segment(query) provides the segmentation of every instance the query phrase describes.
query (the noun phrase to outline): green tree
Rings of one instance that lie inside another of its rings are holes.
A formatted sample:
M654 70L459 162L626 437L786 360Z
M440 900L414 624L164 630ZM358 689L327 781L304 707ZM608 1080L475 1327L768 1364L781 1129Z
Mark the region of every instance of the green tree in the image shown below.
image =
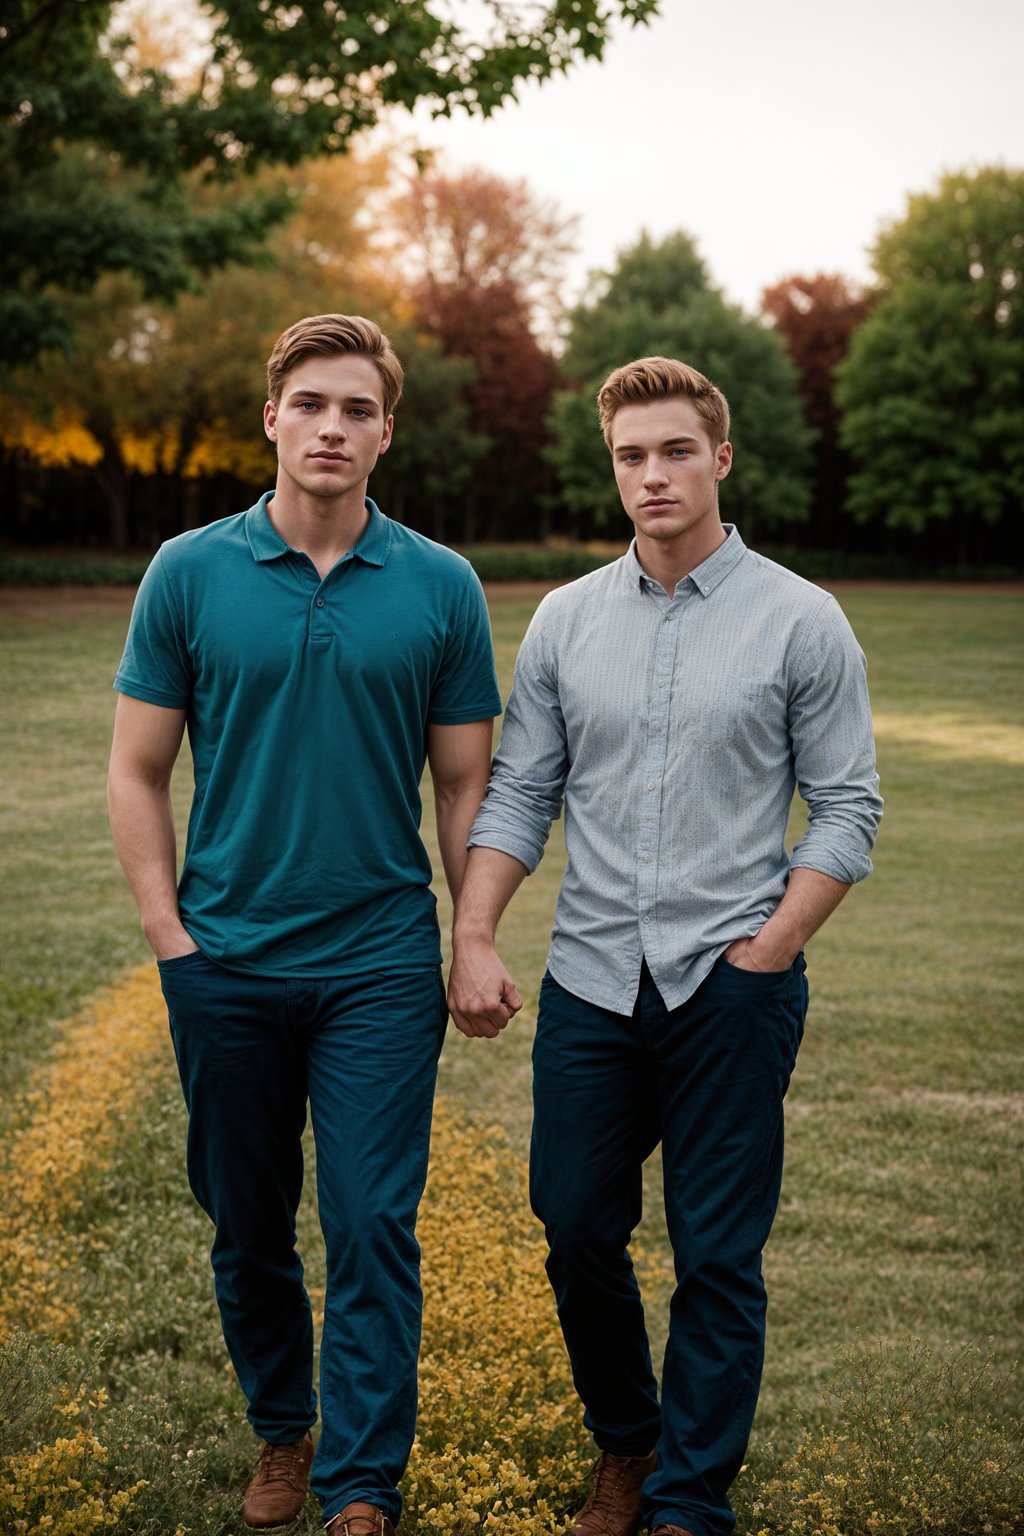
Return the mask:
M597 422L596 393L610 370L633 358L654 355L674 356L690 363L714 381L728 398L733 415L734 468L721 492L725 514L739 523L746 539L777 531L807 518L809 505L807 470L810 433L803 421L793 366L776 334L726 302L711 284L691 237L679 232L656 244L646 235L622 255L615 270L596 279L589 298L572 313L564 371L579 387L556 395L550 419L552 442L547 452L559 475L562 502L576 531L615 524L622 516L606 449Z
M307 162L291 173L259 172L261 180L279 182L291 217L270 235L271 267L230 267L213 274L203 292L187 294L173 307L147 299L137 279L126 273L105 275L87 295L68 295L66 302L80 342L73 357L51 348L31 366L13 371L0 417L0 442L50 466L79 462L100 488L109 520L102 539L114 547L141 546L200 521L202 484L221 475L263 489L273 479L274 455L262 432L261 416L265 393L263 366L277 333L303 313L364 307L387 322L399 302L397 294L379 281L361 213L366 198L381 190L389 173L386 154L369 157L353 154Z
M196 212L193 196L195 178L224 183L263 163L296 164L309 156L343 151L358 132L377 123L390 109L425 102L444 115L458 108L488 115L526 79L545 79L580 58L600 58L616 20L643 22L656 12L657 0L551 0L539 7L484 0L472 10L474 24L453 20L445 0L302 0L280 6L244 0L200 0L196 68L185 73L147 61L130 38L118 34L119 12L111 0L0 0L0 361L28 362L46 347L71 345L71 317L59 290L87 292L104 272L129 272L140 282L145 299L169 299L195 285L197 275L252 256L284 204L266 196L237 197Z
M1016 524L1024 490L1024 172L990 167L945 175L934 192L911 196L904 216L881 231L872 256L880 290L877 304L855 334L847 357L837 371L842 441L856 464L848 495L849 510L859 521L879 520L890 528L920 532L941 523L947 552L963 560L973 559L984 544L986 527Z
M392 333L392 340L406 373L403 393L396 412L395 431L389 451L379 461L371 479L370 492L387 515L414 526L443 544L462 525L458 510L471 485L478 462L489 446L488 439L472 430L464 391L474 374L470 359L445 356L436 340L410 331Z

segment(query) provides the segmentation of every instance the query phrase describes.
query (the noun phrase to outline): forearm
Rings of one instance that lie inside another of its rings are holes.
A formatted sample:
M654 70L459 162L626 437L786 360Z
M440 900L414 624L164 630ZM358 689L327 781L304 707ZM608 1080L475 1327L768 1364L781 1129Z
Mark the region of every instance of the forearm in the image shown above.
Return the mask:
M176 887L176 838L169 786L125 773L112 771L108 786L108 806L113 839L118 856L138 908L142 930L158 958L180 952L192 943L181 922Z
M461 787L456 793L446 792L435 788L435 807L438 842L447 885L454 905L458 903L462 891L469 850L467 846L470 831L482 800L487 781L485 777L482 782Z
M461 947L482 943L493 947L498 924L503 913L528 872L526 866L514 857L494 849L477 846L469 850L461 895L456 907L453 926L453 947L456 951Z
M733 963L741 962L749 969L770 971L787 969L807 942L842 901L851 886L818 871L802 867L791 870L785 895L773 914L753 938L739 940L726 951L726 958Z

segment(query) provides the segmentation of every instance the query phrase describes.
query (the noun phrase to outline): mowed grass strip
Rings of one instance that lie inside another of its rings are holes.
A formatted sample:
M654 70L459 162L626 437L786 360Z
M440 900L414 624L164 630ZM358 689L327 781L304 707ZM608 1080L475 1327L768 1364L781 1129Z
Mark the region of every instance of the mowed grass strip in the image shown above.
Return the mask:
M961 1341L993 1346L998 1373L979 1387L979 1408L1008 1423L1021 1406L1021 1376L1007 1371L1021 1346L1022 1141L1024 1082L1020 1000L1022 824L1018 752L1024 721L1020 691L1024 606L1013 592L849 590L839 594L869 657L886 811L873 878L857 890L810 947L811 1014L790 1101L787 1174L782 1208L766 1260L771 1298L765 1387L748 1470L738 1487L742 1531L753 1530L752 1489L798 1441L800 1417L817 1417L821 1391L844 1347L865 1336L899 1342L916 1335L948 1359ZM8 864L3 899L3 1044L8 1091L23 1087L74 1003L145 952L107 837L101 787L113 705L110 689L131 600L38 593L0 615L4 680L0 744ZM97 1253L99 1283L83 1292L98 1301L106 1294L122 1332L108 1371L115 1397L169 1401L185 1445L207 1458L215 1487L238 1480L248 1447L236 1390L224 1370L206 1269L207 1232L184 1192L177 1085L166 1071L160 1099L140 1121L114 1167L118 1241ZM531 1021L562 863L557 827L548 854L505 919L501 948L529 1004L497 1043L450 1038L442 1062L442 1085L450 1100L504 1126L521 1168L528 1138ZM654 1159L639 1253L656 1341L662 1338L673 1274L661 1223ZM538 592L495 589L490 595L503 686ZM484 1371L501 1356L482 1320L475 1353ZM307 1210L307 1247L315 1254L315 1216ZM180 773L179 805L187 805L187 773ZM89 1305L83 1330L101 1321Z

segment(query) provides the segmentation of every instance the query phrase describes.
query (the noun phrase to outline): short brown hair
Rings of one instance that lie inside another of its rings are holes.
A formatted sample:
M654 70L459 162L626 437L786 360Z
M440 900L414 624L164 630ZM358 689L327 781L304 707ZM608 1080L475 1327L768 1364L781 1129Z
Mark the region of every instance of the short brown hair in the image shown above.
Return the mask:
M628 404L644 404L664 399L683 397L691 399L707 428L713 449L728 440L730 425L729 406L722 392L697 370L678 360L655 356L638 359L617 369L606 379L597 396L599 418L606 443L610 449L613 418L621 407Z
M376 323L363 317L330 313L302 318L279 335L267 363L268 398L275 405L279 404L286 377L299 364L311 356L345 354L364 356L376 365L382 381L384 416L390 416L401 395L404 378L403 369L387 337Z

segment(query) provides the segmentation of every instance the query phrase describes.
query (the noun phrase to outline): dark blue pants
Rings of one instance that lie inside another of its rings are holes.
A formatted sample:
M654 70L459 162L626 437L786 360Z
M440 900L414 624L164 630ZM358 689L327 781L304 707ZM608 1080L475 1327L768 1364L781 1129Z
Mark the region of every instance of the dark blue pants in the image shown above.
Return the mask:
M802 955L786 973L750 973L719 960L693 998L668 1011L645 967L632 1018L583 1002L546 975L542 985L534 1058L535 1117L531 1161L531 1197L550 1244L547 1267L586 1422L601 1449L626 1456L658 1450L658 1466L642 1490L644 1522L677 1524L699 1536L727 1536L735 1524L727 1492L741 1465L754 1415L763 1361L766 1301L760 1262L779 1199L783 1156L783 1103L802 1033L808 997ZM659 1405L640 1294L627 1248L642 1211L641 1165L661 1140L666 1216L676 1275Z
M355 976L325 980L278 979L231 972L196 954L162 963L161 976L189 1119L187 1157L191 1190L217 1227L211 1256L223 1332L257 1435L275 1444L295 1441L315 1423L312 1317L296 1243L296 1214L303 1183L302 1137L308 1100L316 1146L319 1213L326 1246L327 1274L320 1375L322 1425L311 1481L329 1519L353 1499L374 1503L397 1522L401 1503L396 1486L406 1464L414 1436L421 1301L415 1220L425 1180L437 1063L447 1016L440 970Z

